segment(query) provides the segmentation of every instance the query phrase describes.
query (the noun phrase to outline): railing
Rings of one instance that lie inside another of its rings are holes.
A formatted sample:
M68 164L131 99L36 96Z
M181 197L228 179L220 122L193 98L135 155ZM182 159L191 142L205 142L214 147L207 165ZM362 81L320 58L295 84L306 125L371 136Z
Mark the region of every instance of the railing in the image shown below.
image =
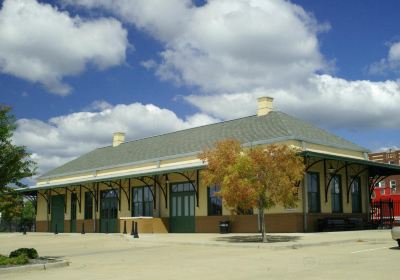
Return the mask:
M390 199L388 200L383 200L371 202L371 206L370 219L372 223L375 227L382 227L380 228L388 227L392 227L394 223L400 223L400 202L395 202Z

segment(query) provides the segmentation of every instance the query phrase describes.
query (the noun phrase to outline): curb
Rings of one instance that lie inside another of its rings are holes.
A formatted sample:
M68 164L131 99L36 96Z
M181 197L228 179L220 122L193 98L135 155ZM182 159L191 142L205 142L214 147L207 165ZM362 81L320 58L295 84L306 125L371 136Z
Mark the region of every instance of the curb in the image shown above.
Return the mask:
M53 268L69 266L69 262L65 260L61 260L56 262L43 264L31 264L19 266L12 267L0 268L0 275L13 272L23 272L30 271L45 270Z

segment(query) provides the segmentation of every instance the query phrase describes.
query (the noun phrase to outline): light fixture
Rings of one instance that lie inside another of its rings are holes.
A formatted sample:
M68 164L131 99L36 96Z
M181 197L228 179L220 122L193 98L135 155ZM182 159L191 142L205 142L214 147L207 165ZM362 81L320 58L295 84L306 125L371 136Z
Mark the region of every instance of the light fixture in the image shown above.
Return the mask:
M335 173L336 169L331 166L333 165L330 165L329 169L328 167L328 173L332 174Z

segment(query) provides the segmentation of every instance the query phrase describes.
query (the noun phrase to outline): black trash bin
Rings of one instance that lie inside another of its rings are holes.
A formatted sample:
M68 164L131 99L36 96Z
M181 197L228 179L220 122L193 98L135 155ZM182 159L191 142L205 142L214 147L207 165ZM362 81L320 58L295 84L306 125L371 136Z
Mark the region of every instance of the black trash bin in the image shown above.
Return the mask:
M226 220L224 221L220 221L219 223L220 233L222 234L229 233L230 231L230 221Z

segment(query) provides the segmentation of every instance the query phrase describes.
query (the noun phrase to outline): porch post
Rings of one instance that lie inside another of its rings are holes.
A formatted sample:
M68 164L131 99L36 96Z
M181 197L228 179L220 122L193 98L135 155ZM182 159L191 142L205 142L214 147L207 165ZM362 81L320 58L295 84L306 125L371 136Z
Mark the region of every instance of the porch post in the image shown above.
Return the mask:
M308 207L307 184L307 171L304 175L303 182L303 226L304 232L307 232L308 228L308 222L307 218L308 212Z

